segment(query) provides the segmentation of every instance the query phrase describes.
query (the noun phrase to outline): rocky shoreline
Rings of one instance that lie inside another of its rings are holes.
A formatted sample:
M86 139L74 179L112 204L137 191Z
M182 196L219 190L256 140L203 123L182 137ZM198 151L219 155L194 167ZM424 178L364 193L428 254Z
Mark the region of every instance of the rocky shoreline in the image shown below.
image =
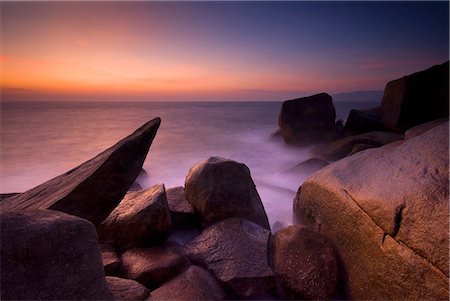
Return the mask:
M322 299L448 299L449 269L448 154L448 62L388 83L380 107L366 110L352 110L345 124L335 120L335 110L330 96L325 93L284 102L280 112L280 134L287 143L295 145L317 144L314 158L299 164L295 169L315 171L299 188L293 203L295 224L272 233L264 208L248 168L245 164L224 158L210 157L188 170L184 187L167 188L162 184L139 190L135 182L161 122L159 118L151 120L133 133L99 155L64 174L23 193L3 195L0 203L1 241L1 300L125 300ZM171 235L178 231L189 231L191 236L186 243L175 241Z

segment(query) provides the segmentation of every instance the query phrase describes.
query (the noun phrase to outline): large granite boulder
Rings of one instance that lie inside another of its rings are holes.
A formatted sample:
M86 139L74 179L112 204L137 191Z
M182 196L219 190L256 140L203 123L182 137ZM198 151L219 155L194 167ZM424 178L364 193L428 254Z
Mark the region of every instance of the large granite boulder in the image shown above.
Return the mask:
M179 246L174 243L166 243L162 245L150 248L136 248L130 249L121 255L121 271L124 277L135 280L149 288L155 288L183 271L189 265L189 261L183 254Z
M407 130L404 135L405 139L409 139L422 134L431 129L435 127L444 123L446 123L450 120L448 118L445 118L441 119L435 120L425 123L424 123L414 127Z
M1 244L1 300L112 300L112 296L107 286L100 255L100 251L94 226L86 220L60 212L43 210L12 212L0 214Z
M218 157L210 157L209 159L201 162L194 166L190 169L185 182L185 189L186 197L199 214L204 224L208 225L232 217L237 217L249 220L267 229L270 229L265 211L262 203L250 174L250 171L245 164L230 160Z
M146 300L153 301L182 300L190 301L195 300L221 300L225 299L225 293L224 291L213 275L204 269L198 266L193 265L180 275L166 283L157 289L151 292L150 297Z
M335 123L336 113L331 96L325 93L315 95L286 101L282 105L278 120L280 129L285 142L289 144L301 144L303 145L322 141L329 138L335 130Z
M345 132L349 134L355 135L368 132L379 131L386 131L381 120L381 106L372 108L359 110L355 109L351 110L347 118L344 128Z
M283 288L294 297L303 300L328 300L334 297L338 282L338 259L337 254L330 242L318 233L297 225L293 225L279 231L274 235L273 244L273 252L274 266L277 277L280 281Z
M437 119L449 117L449 61L441 65L437 65L430 68L401 78L390 82L386 85L381 106L381 115L383 124L386 128L397 131L404 131L416 125Z
M315 228L331 240L342 258L346 271L349 298L357 299L448 299L449 267L449 175L448 122L415 137L359 153L331 164L309 177L301 187L294 202L294 214L298 222Z
M160 124L160 117L148 122L127 137L90 160L59 176L23 193L8 198L0 203L0 212L6 212L23 210L50 209L61 211L87 219L95 224L102 222L124 196L140 172L148 151Z
M150 290L146 288L146 287L135 281L130 279L125 279L117 277L107 276L106 279L109 288L113 295L115 300L138 301L142 301L146 299L150 294Z
M334 161L345 157L351 154L355 149L353 148L357 145L364 145L364 147L360 147L360 150L366 149L372 147L377 147L394 142L398 140L403 139L403 135L401 134L390 132L368 132L360 135L348 136L332 142L318 146L313 151L316 155L326 160Z
M124 250L133 246L150 245L163 241L170 233L172 225L166 197L165 189L163 184L159 184L144 190L131 192L127 193L124 198L119 204L111 213L106 220L101 223L98 230L100 240L112 244L118 249Z
M235 218L230 218L215 224L205 229L202 234L194 239L185 246L185 252L191 260L204 266L214 274L216 278L225 284L239 297L258 297L271 290L274 286L273 272L270 267L268 260L269 252L268 247L270 236L270 231L261 227L256 224L246 220Z

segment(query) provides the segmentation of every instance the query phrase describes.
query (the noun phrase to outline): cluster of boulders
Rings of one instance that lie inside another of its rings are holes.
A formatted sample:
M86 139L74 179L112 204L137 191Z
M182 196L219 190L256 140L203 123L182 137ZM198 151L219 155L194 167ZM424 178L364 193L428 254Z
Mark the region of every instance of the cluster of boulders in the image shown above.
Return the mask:
M339 279L338 254L325 238L303 227L293 226L283 229L272 235L267 217L249 170L245 164L218 157L212 157L192 167L186 177L185 186L166 189L162 183L139 191L133 183L140 172L148 150L160 123L160 119L154 119L114 146L70 171L24 193L6 196L0 204L1 216L1 300L195 300L304 298L313 299L331 298L337 296ZM179 244L176 237L177 230L191 230L191 239Z
M313 150L317 157L301 163L296 168L302 170L313 169L314 173L301 185L294 200L294 216L296 223L313 229L329 239L339 255L344 295L351 299L449 299L449 124L448 120L449 90L449 62L388 83L380 107L364 110L352 110L337 140L324 142Z

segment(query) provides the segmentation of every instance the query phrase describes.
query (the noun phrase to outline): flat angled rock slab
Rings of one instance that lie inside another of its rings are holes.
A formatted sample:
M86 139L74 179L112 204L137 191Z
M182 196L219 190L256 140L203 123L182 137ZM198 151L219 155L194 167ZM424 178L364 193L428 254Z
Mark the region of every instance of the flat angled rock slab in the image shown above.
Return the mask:
M7 199L0 203L0 212L8 212L22 210L51 209L61 211L87 219L96 224L104 220L112 210L121 200L140 172L149 149L161 122L160 118L155 118L142 126L133 133L102 153L66 173L59 176L25 192Z

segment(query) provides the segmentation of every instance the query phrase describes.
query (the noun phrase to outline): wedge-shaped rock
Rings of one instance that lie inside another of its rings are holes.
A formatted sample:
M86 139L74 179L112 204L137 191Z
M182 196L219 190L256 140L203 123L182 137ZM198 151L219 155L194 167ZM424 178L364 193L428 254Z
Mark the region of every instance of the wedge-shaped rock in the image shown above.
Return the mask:
M185 272L153 291L147 301L185 300L187 301L198 300L222 300L225 298L225 294L222 288L214 277L209 272L198 266L190 266Z
M346 272L349 297L353 299L448 299L449 265L449 196L448 121L418 136L359 153L331 164L313 175L302 185L294 202L294 213L300 223L315 227L332 241L343 260Z
M100 255L100 251L94 225L86 220L60 212L47 210L38 210L34 211L14 212L0 214L1 242L1 300L112 300L112 296L108 289Z
M129 279L118 278L118 277L107 276L106 279L109 288L113 295L115 300L134 301L141 301L146 299L150 295L150 290L136 281Z
M157 243L165 239L170 234L171 228L171 221L164 185L160 184L147 189L128 193L120 203L111 213L108 217L99 227L99 237L101 241L114 245L117 249L124 250L132 246L149 245Z
M273 287L273 272L270 267L268 261L268 245L270 237L270 231L263 228L254 223L242 219L234 218L230 218L212 225L203 231L202 234L190 242L186 246L186 253L192 260L205 266L221 281L229 286L238 296L245 297L257 297L262 295Z
M160 124L160 119L156 118L143 125L132 134L90 160L67 172L34 188L0 202L0 211L5 212L29 209L52 209L61 211L87 219L97 224L104 220L113 209L121 200L140 172L148 151Z

